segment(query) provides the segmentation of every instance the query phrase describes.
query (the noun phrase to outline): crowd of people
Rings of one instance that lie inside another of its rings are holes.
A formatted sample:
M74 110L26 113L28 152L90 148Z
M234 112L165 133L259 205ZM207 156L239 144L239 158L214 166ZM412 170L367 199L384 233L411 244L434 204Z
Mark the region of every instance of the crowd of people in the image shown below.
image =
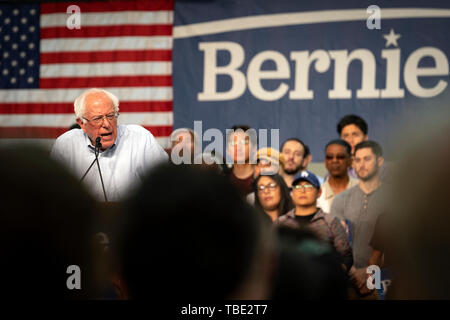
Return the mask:
M331 140L324 148L325 166L328 174L323 178L307 170L312 157L309 147L299 138L290 138L283 142L280 150L265 148L257 149L248 132L250 128L244 125L232 127L233 133L227 137L227 156L233 157L234 162L231 166L227 178L239 191L243 199L258 210L265 213L276 228L281 226L299 230L307 228L322 241L331 245L338 254L337 259L349 281L347 288L348 297L352 299L378 299L384 296L385 288L378 291L367 286L371 273L366 272L370 262L376 261L378 267L383 267L382 261L383 253L379 253L379 259L371 258L373 250L371 243L378 217L386 210L384 186L381 182L380 173L386 171L381 147L377 142L369 140L367 122L360 117L355 115L347 115L338 122L337 129L340 139ZM194 151L195 133L191 129L179 129L173 138L173 147L184 143L184 149ZM251 163L252 152L256 152L256 164ZM186 145L187 141L192 144Z
M78 126L58 138L50 154L33 146L3 147L0 154L0 193L2 205L0 243L3 256L0 265L6 291L14 296L32 293L46 299L141 299L156 296L163 299L320 299L448 298L448 279L444 273L449 264L448 199L448 165L436 156L436 166L424 173L419 160L423 153L446 156L449 152L448 122L435 129L443 150L425 140L399 161L397 171L384 163L382 147L368 137L368 124L359 116L348 114L337 123L338 139L331 140L324 148L325 178L307 170L312 158L308 145L296 137L285 140L279 149L259 148L248 134L249 126L234 126L226 141L226 154L196 152L198 140L193 129L181 128L172 133L172 149L163 150L150 132L136 125L118 125L119 101L113 94L101 89L89 89L75 101L75 112ZM173 159L174 149L178 155L189 151L187 164ZM232 165L225 164L224 157L232 157ZM369 266L376 266L381 273L374 272ZM30 269L37 276L30 279ZM428 190L434 183L438 188ZM256 164L249 160L256 156Z

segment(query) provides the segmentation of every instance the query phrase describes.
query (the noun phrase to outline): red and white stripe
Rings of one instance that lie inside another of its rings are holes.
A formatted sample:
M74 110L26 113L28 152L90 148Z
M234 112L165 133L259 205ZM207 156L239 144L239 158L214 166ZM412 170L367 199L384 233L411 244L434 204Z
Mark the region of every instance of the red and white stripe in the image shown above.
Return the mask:
M0 90L0 136L4 142L13 139L41 139L49 144L75 122L73 102L79 94L88 88L95 87L105 88L115 94L120 100L120 111L119 124L139 124L150 130L163 147L167 148L173 123L172 76L172 44L173 0L151 0L147 1L116 1L77 3L81 10L81 29L70 30L66 27L67 7L74 3L50 3L41 5L40 76L40 89Z

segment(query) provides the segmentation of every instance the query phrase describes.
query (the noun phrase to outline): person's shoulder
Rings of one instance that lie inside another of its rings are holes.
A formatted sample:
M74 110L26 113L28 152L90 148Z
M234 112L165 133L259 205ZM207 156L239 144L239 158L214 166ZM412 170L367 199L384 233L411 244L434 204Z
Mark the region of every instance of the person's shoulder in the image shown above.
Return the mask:
M141 125L132 124L129 124L125 125L119 125L119 130L126 134L127 135L139 137L153 137L152 133Z
M276 222L281 223L285 222L287 220L291 219L294 214L294 210L296 209L291 209L291 210L280 216L276 219Z
M319 181L320 185L324 184L325 180L324 178L318 175L316 175L316 176Z
M349 176L350 184L351 187L353 187L359 184L359 180L360 179Z
M353 194L356 192L358 192L359 185L355 185L355 186L349 188L341 192L334 198L332 206L335 206L339 204L343 204L347 198L348 198Z
M359 184L359 180L358 183L355 185L343 191L336 196L336 197L340 196L345 197L351 196L350 195L360 191Z
M330 190L331 188L330 184L329 183L329 177L330 176L326 177L324 181L323 182L322 184L321 182L321 189L326 190ZM322 196L323 194L325 192L322 192Z
M340 223L341 219L339 217L332 213L327 213L320 209L320 210L318 213L319 216L324 218L330 225L336 223Z
M72 154L80 145L85 139L84 135L84 131L81 129L73 129L64 133L57 138L54 143L51 150L51 155L57 158L70 158Z
M71 141L77 141L78 139L82 139L84 135L84 133L82 129L72 129L68 131L59 136L56 140L57 142L62 143L68 142Z

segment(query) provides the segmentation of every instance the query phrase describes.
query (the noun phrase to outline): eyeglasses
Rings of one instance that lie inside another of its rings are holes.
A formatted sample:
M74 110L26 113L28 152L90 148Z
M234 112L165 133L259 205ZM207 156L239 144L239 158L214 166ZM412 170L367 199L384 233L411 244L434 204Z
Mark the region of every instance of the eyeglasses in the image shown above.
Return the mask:
M110 122L118 118L119 114L120 113L115 112L102 116L98 116L91 119L89 119L82 117L85 120L93 124L94 125L100 125L103 123L103 119L105 118Z
M249 144L249 140L247 139L240 139L242 140L232 141L231 142L231 146L235 146L239 144L242 145L247 145Z
M315 187L313 185L309 184L302 185L298 184L294 186L291 188L295 191L301 191L299 190L304 189L306 193L307 192L311 192L313 191Z
M271 183L267 185L261 185L257 187L258 191L260 192L264 192L264 190L275 190L275 188L279 185L276 183Z

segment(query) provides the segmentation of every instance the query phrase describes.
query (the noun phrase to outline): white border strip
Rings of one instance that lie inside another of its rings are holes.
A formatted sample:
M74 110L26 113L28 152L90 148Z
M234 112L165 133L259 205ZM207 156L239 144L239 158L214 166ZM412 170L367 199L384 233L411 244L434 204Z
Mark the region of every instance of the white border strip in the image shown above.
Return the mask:
M366 20L370 15L363 9L329 10L288 13L263 15L228 19L212 21L181 26L177 26L173 28L173 38L177 39L237 31L263 28L322 23ZM428 8L395 8L385 9L381 8L381 19L433 18L450 18L450 9Z
M41 78L77 77L106 76L140 76L163 75L171 75L172 73L171 62L115 62L111 63L81 63L45 64L41 64L40 69Z
M90 38L68 38L42 39L40 42L41 53L54 52L63 52L98 51L125 50L137 50L160 49L172 49L172 36L124 36L122 37L112 37Z
M123 11L121 12L113 12L103 13L99 12L91 13L85 13L81 12L81 27L86 26L92 26L133 25L173 24L173 11ZM66 22L69 16L67 13L52 13L50 14L41 14L40 21L41 28L50 27L66 27Z

